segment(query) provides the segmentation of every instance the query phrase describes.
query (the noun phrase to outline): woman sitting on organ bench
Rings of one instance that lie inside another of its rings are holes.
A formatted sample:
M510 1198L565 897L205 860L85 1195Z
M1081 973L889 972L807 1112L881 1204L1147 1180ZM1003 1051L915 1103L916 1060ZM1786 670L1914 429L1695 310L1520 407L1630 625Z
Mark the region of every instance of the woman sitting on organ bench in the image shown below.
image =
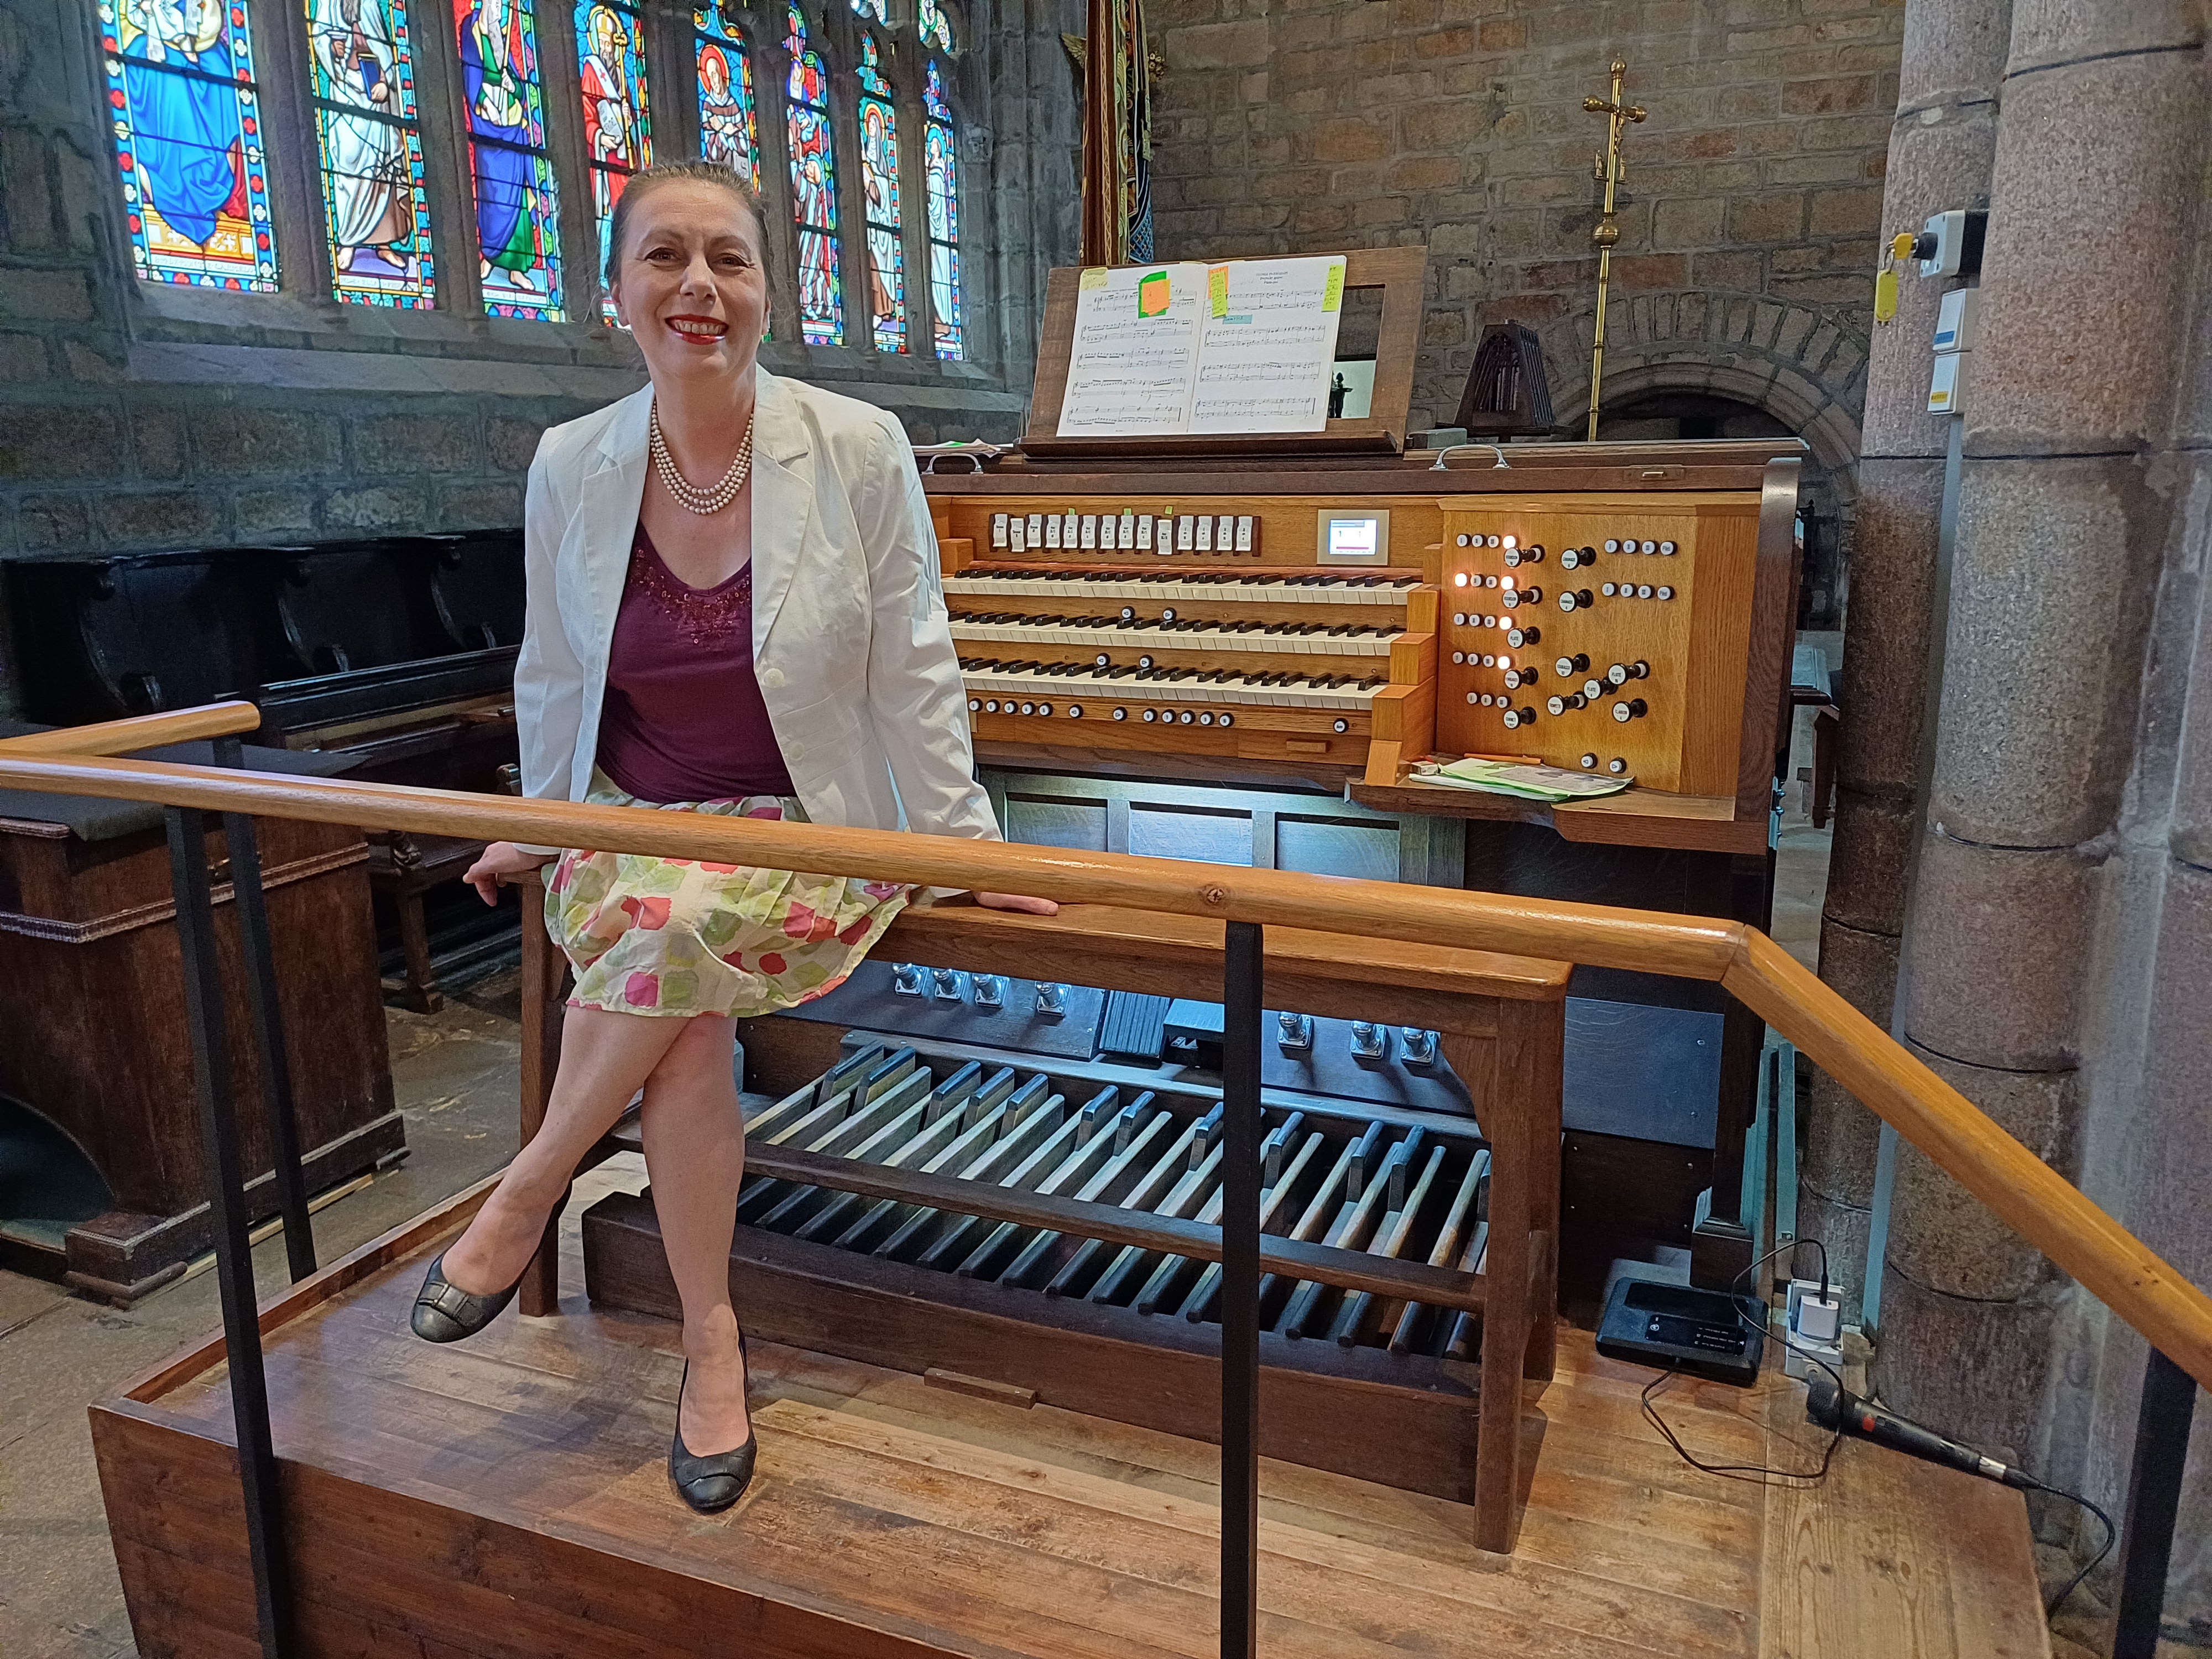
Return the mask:
M695 161L650 167L630 179L612 218L607 281L651 374L647 389L544 434L530 474L526 509L527 626L515 677L524 786L530 795L993 839L1000 832L973 772L964 695L940 589L933 533L910 451L897 421L867 404L771 375L755 362L768 304L760 208L749 186L722 166ZM545 921L577 975L546 1121L461 1237L432 1264L411 1316L417 1335L448 1342L478 1332L508 1303L580 1160L641 1089L644 1148L663 1242L683 1306L686 1367L669 1468L684 1502L703 1512L735 1504L754 1467L743 1340L730 1299L728 1259L744 1162L743 1125L732 1071L736 1023L818 996L851 973L909 896L905 887L684 860L494 843L465 876L489 903L501 880L558 859L546 882ZM1047 901L979 893L983 905L1050 914Z

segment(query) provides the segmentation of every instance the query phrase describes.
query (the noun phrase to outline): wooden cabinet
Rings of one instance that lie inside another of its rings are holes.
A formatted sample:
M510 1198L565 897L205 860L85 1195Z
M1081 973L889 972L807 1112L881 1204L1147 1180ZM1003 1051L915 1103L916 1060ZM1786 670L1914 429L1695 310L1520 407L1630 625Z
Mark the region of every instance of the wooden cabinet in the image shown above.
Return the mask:
M166 841L160 827L128 827L143 807L85 802L107 815L88 826L104 837L88 840L62 822L0 817L0 1091L57 1126L80 1147L109 1187L111 1207L67 1229L59 1261L15 1263L63 1273L72 1286L124 1304L173 1279L212 1243L201 1169L200 1135ZM256 820L299 1128L311 1191L349 1177L404 1152L403 1124L393 1106L364 840L354 827ZM257 1218L276 1209L221 820L210 815L209 836L234 1089Z

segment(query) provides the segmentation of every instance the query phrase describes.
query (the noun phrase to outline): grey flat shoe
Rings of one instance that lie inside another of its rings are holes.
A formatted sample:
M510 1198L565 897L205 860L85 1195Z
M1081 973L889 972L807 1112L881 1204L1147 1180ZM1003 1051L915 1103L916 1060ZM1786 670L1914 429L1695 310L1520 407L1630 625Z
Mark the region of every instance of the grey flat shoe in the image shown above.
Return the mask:
M727 1452L702 1456L690 1454L682 1438L680 1423L683 1385L679 1386L677 1431L673 1434L668 1463L671 1478L683 1500L696 1513L716 1514L734 1505L747 1489L756 1468L757 1437L750 1429L744 1443ZM741 1364L744 1354L744 1337L740 1334ZM684 1382L688 1384L688 1360Z
M431 1263L411 1311L410 1326L415 1334L428 1341L449 1344L478 1334L512 1302L520 1287L520 1278L501 1291L480 1295L465 1291L448 1281L442 1273L443 1253Z

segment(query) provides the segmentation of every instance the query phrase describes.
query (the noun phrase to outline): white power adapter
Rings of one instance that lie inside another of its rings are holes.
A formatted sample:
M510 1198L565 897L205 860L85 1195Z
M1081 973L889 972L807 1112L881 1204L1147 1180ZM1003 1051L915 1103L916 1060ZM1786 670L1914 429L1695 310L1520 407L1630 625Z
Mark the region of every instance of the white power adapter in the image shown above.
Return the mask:
M1820 1280L1796 1279L1790 1283L1785 1306L1785 1328L1789 1340L1784 1347L1784 1371L1790 1377L1803 1377L1812 1373L1815 1359L1838 1369L1843 1362L1841 1341L1840 1287L1830 1279L1826 1297Z

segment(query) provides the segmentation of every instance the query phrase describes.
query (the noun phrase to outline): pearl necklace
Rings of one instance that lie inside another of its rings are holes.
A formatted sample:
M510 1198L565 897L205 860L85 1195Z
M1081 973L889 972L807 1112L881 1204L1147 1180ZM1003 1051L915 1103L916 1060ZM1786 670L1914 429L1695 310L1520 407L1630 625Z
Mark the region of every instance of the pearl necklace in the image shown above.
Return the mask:
M752 458L754 423L750 416L738 453L722 478L711 488L702 489L689 483L677 468L659 423L656 402L649 415L649 447L653 465L667 494L681 507L697 515L708 516L725 509L743 491L749 477Z

